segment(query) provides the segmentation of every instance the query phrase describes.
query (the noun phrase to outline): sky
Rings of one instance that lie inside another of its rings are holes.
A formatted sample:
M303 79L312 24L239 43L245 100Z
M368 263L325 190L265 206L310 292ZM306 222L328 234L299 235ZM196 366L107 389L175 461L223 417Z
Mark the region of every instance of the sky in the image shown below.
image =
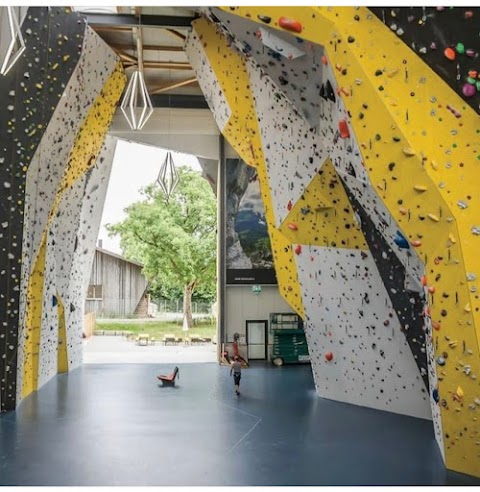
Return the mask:
M104 225L118 223L126 216L124 209L130 204L143 199L140 193L141 188L157 180L160 167L165 158L167 151L164 149L119 139L116 148L98 238L102 243L102 248L118 254L122 254L119 237L110 237ZM183 165L202 171L196 156L172 152L172 156L176 167Z

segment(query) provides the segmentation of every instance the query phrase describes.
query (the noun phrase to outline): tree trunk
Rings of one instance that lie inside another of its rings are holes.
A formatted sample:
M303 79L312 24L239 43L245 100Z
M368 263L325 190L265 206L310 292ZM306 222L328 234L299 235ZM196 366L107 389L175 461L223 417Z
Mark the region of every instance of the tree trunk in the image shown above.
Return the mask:
M184 316L186 316L188 328L190 329L193 327L192 306L192 298L193 286L190 284L186 284L184 287L184 293L183 308Z

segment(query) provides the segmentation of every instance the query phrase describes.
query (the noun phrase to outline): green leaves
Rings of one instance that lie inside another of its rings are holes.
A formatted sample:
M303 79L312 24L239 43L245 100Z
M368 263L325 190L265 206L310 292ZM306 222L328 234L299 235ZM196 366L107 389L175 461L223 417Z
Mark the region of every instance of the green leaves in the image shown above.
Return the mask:
M157 185L153 184L142 190L145 200L133 204L126 209L127 217L122 222L108 227L110 235L120 235L122 248L126 257L143 263L145 276L155 290L182 290L187 285L193 285L193 290L211 292L215 289L216 261L216 200L209 184L198 172L186 167L178 167L179 183L173 195L167 200Z

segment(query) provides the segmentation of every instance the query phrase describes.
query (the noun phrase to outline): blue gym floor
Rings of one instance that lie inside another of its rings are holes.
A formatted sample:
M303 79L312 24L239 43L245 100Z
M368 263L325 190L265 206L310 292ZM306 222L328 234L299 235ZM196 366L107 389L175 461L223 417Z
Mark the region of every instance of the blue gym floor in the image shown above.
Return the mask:
M430 422L320 399L316 396L309 366L290 366L279 368L261 365L243 371L241 398L235 397L228 369L212 364L180 364L180 379L176 388L160 388L155 375L172 371L172 365L86 365L69 375L61 375L23 402L16 413L1 414L0 419L0 485L357 485L376 485L479 484L480 480L444 471Z

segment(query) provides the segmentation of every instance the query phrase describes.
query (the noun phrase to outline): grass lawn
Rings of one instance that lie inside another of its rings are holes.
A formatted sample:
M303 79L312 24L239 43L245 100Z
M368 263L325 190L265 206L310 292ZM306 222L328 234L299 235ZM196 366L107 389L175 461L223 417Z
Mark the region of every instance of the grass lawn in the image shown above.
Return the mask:
M213 338L216 334L216 326L213 324L202 324L195 326L187 333L182 331L182 325L174 322L163 321L153 322L145 322L132 320L132 323L118 323L112 322L104 323L96 321L96 330L115 331L130 331L136 334L141 333L145 333L156 338L157 340L161 340L165 334L172 334L178 337L184 338L186 336L196 335L203 337Z

